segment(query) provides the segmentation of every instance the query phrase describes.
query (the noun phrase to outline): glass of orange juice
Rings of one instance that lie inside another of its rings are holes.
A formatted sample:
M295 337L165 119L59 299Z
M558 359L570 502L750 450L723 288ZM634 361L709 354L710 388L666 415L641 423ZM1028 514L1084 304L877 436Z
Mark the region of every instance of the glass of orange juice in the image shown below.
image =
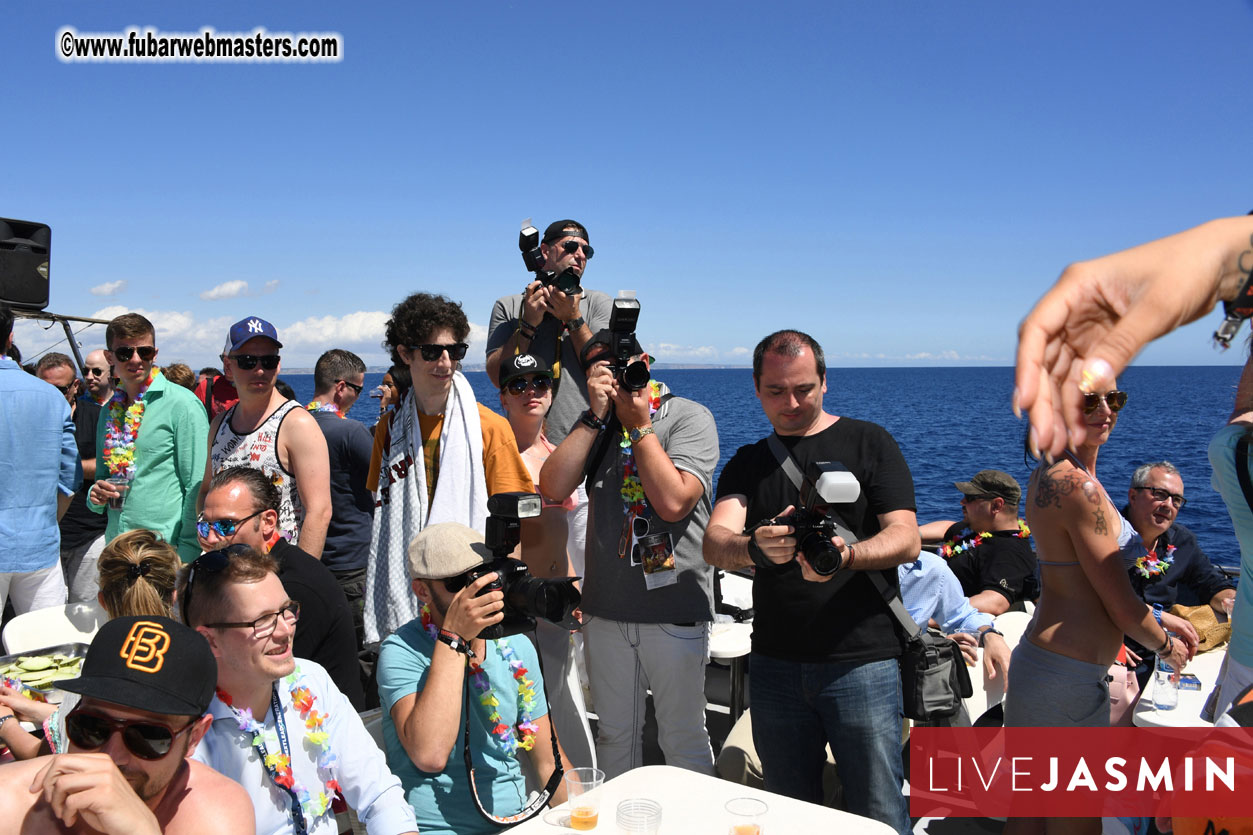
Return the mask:
M759 799L746 797L732 799L726 803L724 807L730 821L728 835L763 835L764 831L763 821L768 809L767 804Z
M583 831L595 829L598 822L601 788L605 779L605 774L601 769L586 767L567 769L563 777L567 792L567 802L570 812L569 826L575 830Z

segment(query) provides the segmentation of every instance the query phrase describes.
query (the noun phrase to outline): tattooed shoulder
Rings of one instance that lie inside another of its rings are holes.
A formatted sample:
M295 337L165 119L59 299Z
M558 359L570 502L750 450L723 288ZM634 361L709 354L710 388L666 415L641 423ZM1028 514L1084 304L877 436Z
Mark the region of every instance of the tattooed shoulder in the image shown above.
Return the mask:
M1092 481L1083 473L1065 466L1060 462L1046 468L1042 467L1033 475L1034 484L1033 499L1035 505L1040 508L1054 507L1060 509L1063 498L1078 493L1089 499L1089 489L1096 489Z

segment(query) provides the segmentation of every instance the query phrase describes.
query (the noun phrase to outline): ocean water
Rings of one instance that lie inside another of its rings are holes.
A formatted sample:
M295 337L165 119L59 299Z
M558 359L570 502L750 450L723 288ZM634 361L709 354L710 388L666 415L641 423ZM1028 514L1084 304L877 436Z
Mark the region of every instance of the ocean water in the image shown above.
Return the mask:
M914 477L919 521L961 518L960 497L952 482L969 479L979 469L992 468L1009 472L1025 486L1031 467L1022 454L1025 423L1015 419L1009 407L1014 375L1011 368L859 368L828 370L827 411L879 423L896 438ZM1239 550L1223 502L1211 487L1207 448L1211 435L1225 423L1233 404L1240 368L1217 366L1128 368L1119 382L1129 397L1111 437L1098 457L1097 476L1117 503L1125 500L1134 468L1147 461L1169 460L1180 469L1188 502L1178 519L1196 533L1200 545L1217 564L1239 565ZM708 406L717 422L721 455L718 472L739 447L762 438L771 430L756 399L750 369L659 369L654 374L676 393ZM479 401L499 411L498 394L483 371L467 373ZM377 401L362 396L349 415L370 425L377 420ZM303 403L313 394L313 375L284 375ZM383 374L366 374L367 391L381 381Z

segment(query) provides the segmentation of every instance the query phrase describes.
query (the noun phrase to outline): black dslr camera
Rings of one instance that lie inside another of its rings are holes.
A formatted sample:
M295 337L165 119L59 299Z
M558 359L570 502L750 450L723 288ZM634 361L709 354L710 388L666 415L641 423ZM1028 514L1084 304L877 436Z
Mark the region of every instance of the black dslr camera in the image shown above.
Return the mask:
M539 233L529 217L523 222L519 237L519 246L527 270L534 273L541 282L569 295L574 295L582 293L579 276L571 266L559 274L544 269L545 259L540 246Z
M492 560L444 581L447 589L453 594L486 574L495 572L500 576L480 590L479 595L495 590L503 591L504 598L504 620L484 629L479 636L485 639L496 639L532 630L538 616L567 629L577 629L579 624L572 614L581 602L581 594L573 585L578 578L542 579L533 577L524 563L508 556L520 541L521 519L539 516L543 501L538 494L518 492L493 494L488 500L489 517L486 522L485 543L493 556Z
M831 504L850 504L860 496L860 486L856 478L838 462L814 462L808 467L801 493L801 503L790 517L778 517L763 523L771 525L790 525L794 528L799 548L817 575L828 576L834 574L842 567L843 559L841 552L830 540L840 534L839 519L831 509Z
M609 367L622 387L629 391L638 391L647 386L651 378L648 366L643 360L632 361L632 357L640 352L635 332L640 310L640 302L633 298L618 297L614 300L609 325L611 336Z

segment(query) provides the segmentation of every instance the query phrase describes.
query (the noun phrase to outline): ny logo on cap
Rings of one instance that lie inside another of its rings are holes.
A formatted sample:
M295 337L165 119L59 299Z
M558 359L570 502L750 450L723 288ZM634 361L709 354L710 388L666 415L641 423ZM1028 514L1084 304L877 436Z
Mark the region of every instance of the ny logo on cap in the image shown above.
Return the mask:
M135 621L123 644L119 654L125 661L126 667L142 672L153 673L160 671L163 666L165 656L170 646L170 636L161 625L151 621Z
M248 322L248 327L251 332L259 333L263 332L263 326L260 320L254 318Z

